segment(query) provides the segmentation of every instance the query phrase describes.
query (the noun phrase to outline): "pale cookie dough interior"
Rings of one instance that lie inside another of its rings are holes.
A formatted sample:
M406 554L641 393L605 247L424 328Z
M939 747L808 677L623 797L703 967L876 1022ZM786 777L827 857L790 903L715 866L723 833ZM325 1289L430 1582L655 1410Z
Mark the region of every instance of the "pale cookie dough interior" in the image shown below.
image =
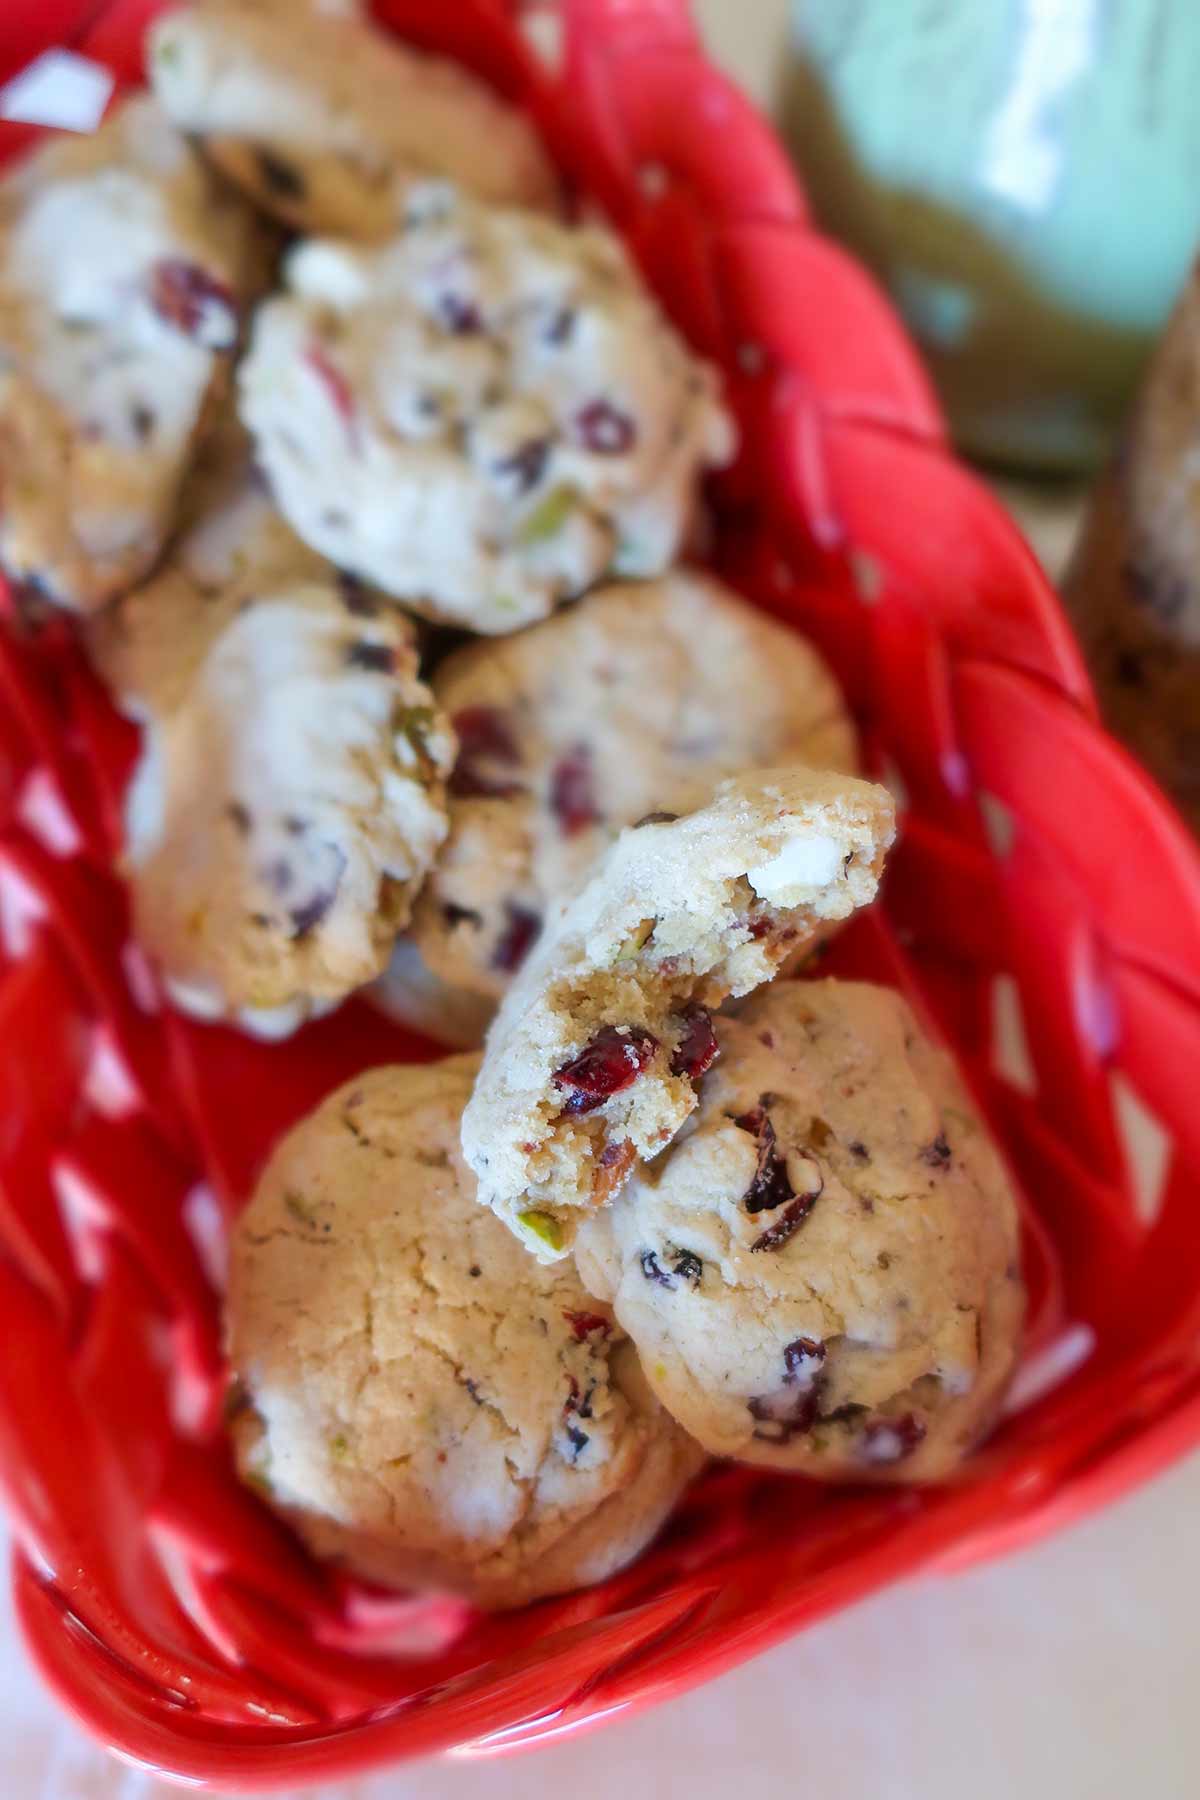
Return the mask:
M724 781L707 807L676 820L632 827L619 837L579 894L549 926L505 997L488 1037L481 1073L463 1122L463 1153L480 1179L480 1196L546 1261L567 1254L581 1218L617 1193L637 1162L658 1156L697 1104L695 1084L717 1053L709 1009L762 984L823 929L873 900L894 827L894 808L886 790L849 777L788 767Z
M283 511L298 532L323 554L434 619L491 634L514 631L609 574L660 575L677 555L693 523L699 477L732 455L733 427L719 400L716 372L695 359L661 312L616 237L597 226L568 227L531 213L483 208L433 183L411 193L406 229L378 249L319 239L298 246L286 263L287 294L261 307L240 377L241 409Z
M151 26L147 44L147 68L157 96L179 128L196 138L207 158L265 210L295 229L361 238L382 237L395 228L411 181L443 176L489 202L552 208L560 190L554 170L527 120L460 65L415 50L347 9L297 5L291 0L204 0L165 14Z
M607 586L524 633L465 646L440 665L431 683L439 703L454 725L461 747L449 785L450 832L415 909L411 929L420 956L439 982L497 1002L535 941L549 906L578 888L599 855L621 829L656 811L687 812L708 798L717 780L742 770L796 763L851 772L857 768L857 740L837 684L808 641L700 572L677 570L654 582ZM397 972L393 1003L403 1011L403 982ZM418 979L412 1000L420 1010L425 987Z
M440 1064L373 1070L331 1097L281 1144L235 1234L227 1317L229 1349L241 1403L232 1425L240 1467L315 1550L376 1581L448 1588L488 1607L507 1607L603 1579L641 1552L703 1459L650 1395L630 1346L567 1265L544 1269L474 1200L474 1180L460 1158L459 1119L478 1058L452 1058Z
M138 936L158 962L176 1003L203 1017L236 1015L253 1030L277 1035L378 975L446 828L443 785L456 745L420 678L414 627L394 605L339 577L293 537L243 460L238 474L214 468L200 487L207 497L162 574L121 602L93 634L95 658L126 710L143 723L143 752L128 792L125 856Z
M829 1478L937 1479L949 1473L990 1425L1017 1357L1023 1313L1017 1210L1006 1174L947 1054L930 1044L900 995L864 984L784 980L716 1022L721 1057L701 1083L699 1109L664 1158L636 1174L615 1204L585 1222L575 1245L579 1272L592 1292L606 1297L638 1347L648 1378L665 1407L712 1453Z
M93 612L144 575L160 554L171 525L182 477L215 397L223 386L239 331L240 308L264 273L264 255L247 208L219 190L195 154L147 97L128 101L90 137L56 137L12 167L0 186L0 562L6 573L41 596L74 610Z

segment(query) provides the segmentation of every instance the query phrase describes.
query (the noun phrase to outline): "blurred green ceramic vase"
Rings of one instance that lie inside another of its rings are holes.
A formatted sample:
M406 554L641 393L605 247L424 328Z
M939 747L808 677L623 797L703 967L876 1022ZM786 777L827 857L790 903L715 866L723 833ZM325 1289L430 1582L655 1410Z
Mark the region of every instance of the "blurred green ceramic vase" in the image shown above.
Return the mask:
M1092 468L1109 448L1151 345L1180 287L1200 235L1200 0L795 0L792 54L785 73L784 123L821 225L854 247L888 286L929 360L960 446L981 459L1026 469L1069 471Z

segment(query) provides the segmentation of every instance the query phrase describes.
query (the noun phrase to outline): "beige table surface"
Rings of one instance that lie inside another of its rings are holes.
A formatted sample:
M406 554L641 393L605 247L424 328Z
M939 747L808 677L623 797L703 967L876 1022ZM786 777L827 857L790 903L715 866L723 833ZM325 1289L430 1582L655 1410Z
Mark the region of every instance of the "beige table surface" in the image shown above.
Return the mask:
M1092 1522L1021 1556L956 1579L891 1590L690 1695L647 1714L532 1755L488 1762L451 1759L312 1791L325 1800L633 1800L726 1800L726 1796L803 1795L818 1800L1146 1800L1200 1800L1200 1625L1200 1461L1199 1456ZM164 1800L178 1790L111 1762L64 1721L38 1687L17 1644L6 1593L0 1589L0 1800ZM755 92L765 93L786 13L786 0L697 0L697 13L727 65Z

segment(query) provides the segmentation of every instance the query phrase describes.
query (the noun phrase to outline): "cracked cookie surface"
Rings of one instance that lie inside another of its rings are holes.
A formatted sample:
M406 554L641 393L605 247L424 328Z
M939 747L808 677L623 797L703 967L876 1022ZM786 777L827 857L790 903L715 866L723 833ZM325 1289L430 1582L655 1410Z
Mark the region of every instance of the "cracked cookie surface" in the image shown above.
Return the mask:
M310 238L285 263L287 293L261 306L239 378L240 407L282 509L297 531L320 552L431 618L487 634L514 632L608 575L655 576L673 562L693 525L700 477L733 455L734 427L720 401L716 371L696 358L669 322L615 235L596 225L570 227L529 212L486 208L433 183L410 194L404 230L379 247Z
M280 1145L235 1233L227 1317L230 1358L239 1383L232 1426L239 1464L314 1549L375 1580L447 1588L489 1607L510 1606L602 1579L635 1556L655 1533L703 1457L650 1395L631 1348L607 1311L589 1298L570 1265L544 1269L474 1200L474 1182L459 1149L459 1118L479 1059L458 1056L438 1064L373 1070L335 1093Z
M94 612L145 574L163 549L188 463L227 377L243 303L260 284L266 257L251 214L240 200L225 193L150 98L128 100L90 137L56 136L11 167L0 188L0 566L36 595L75 611Z
M445 830L444 781L454 754L454 738L419 675L415 628L394 604L341 577L295 538L256 479L237 430L224 429L188 498L188 524L159 576L121 601L92 632L94 657L125 710L143 724L142 752L127 793L125 858L138 937L154 957L177 1004L201 1016L237 1015L250 1029L276 1036L379 974Z
M991 1422L1016 1359L1023 1313L1016 1206L1005 1172L947 1054L930 1043L899 994L864 983L781 981L715 1023L721 1054L701 1084L699 1109L666 1155L580 1230L575 1257L586 1285L609 1302L639 1348L649 1381L664 1404L711 1453L833 1478L935 1479L949 1473Z
M479 1080L463 1118L463 1153L480 1179L479 1199L498 1213L538 1257L567 1256L580 1219L615 1196L636 1165L660 1154L696 1105L696 1084L717 1054L710 1010L772 978L836 923L873 899L894 829L894 805L886 789L850 777L795 767L757 772L721 782L708 804L678 819L645 820L625 830L595 866L586 884L551 921L506 995L487 1038Z
M857 767L856 735L833 677L812 645L700 571L677 570L656 581L603 586L572 607L518 635L468 645L440 664L430 684L459 735L459 758L449 783L449 834L414 911L410 934L432 978L475 995L494 1006L536 940L549 905L579 888L591 865L621 829L656 811L686 812L709 796L717 780L742 770L796 762L851 772ZM418 981L409 1015L425 1024L429 1009ZM396 969L392 1003L403 1012L405 967Z
M459 64L415 50L346 8L295 5L294 0L206 0L165 13L148 35L148 72L157 95L179 128L195 138L207 159L267 212L293 229L362 238L380 237L395 228L407 186L415 179L443 177L493 203L552 207L560 189L555 173L529 121Z

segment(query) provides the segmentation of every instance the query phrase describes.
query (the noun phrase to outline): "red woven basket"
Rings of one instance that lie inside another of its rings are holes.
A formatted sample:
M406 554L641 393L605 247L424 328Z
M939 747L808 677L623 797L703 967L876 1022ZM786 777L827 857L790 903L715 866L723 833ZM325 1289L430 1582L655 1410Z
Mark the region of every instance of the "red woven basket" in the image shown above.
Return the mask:
M1193 844L1147 779L1098 728L1075 646L1031 555L992 500L949 456L927 384L892 316L856 265L812 230L788 162L763 121L703 57L681 0L564 0L565 58L553 76L532 59L504 0L384 0L378 14L411 40L460 58L533 109L569 177L609 211L696 346L722 363L743 425L743 458L713 490L717 564L759 602L817 639L844 681L874 767L904 794L903 829L880 909L839 941L833 966L906 986L953 1041L1023 1190L1034 1309L1029 1351L1006 1423L956 1482L924 1492L842 1490L735 1468L712 1471L639 1564L603 1587L494 1619L445 1602L377 1593L318 1569L233 1475L220 1430L219 1271L224 1228L278 1131L353 1070L385 1058L434 1054L356 1003L277 1048L158 1010L152 981L128 941L126 904L111 866L131 738L89 676L66 624L29 639L0 627L0 1308L0 1479L18 1543L13 1566L19 1617L49 1684L93 1731L125 1756L189 1779L267 1789L454 1745L498 1750L545 1740L679 1692L889 1581L994 1555L1068 1523L1148 1477L1200 1438L1200 1111L1193 1096L1200 1039L1200 867ZM135 80L148 0L124 0L76 32L75 47ZM0 41L0 74L33 54L38 20L10 0ZM97 10L58 0L37 12L45 38ZM1134 1168L1125 1145L1132 1116L1153 1152Z

